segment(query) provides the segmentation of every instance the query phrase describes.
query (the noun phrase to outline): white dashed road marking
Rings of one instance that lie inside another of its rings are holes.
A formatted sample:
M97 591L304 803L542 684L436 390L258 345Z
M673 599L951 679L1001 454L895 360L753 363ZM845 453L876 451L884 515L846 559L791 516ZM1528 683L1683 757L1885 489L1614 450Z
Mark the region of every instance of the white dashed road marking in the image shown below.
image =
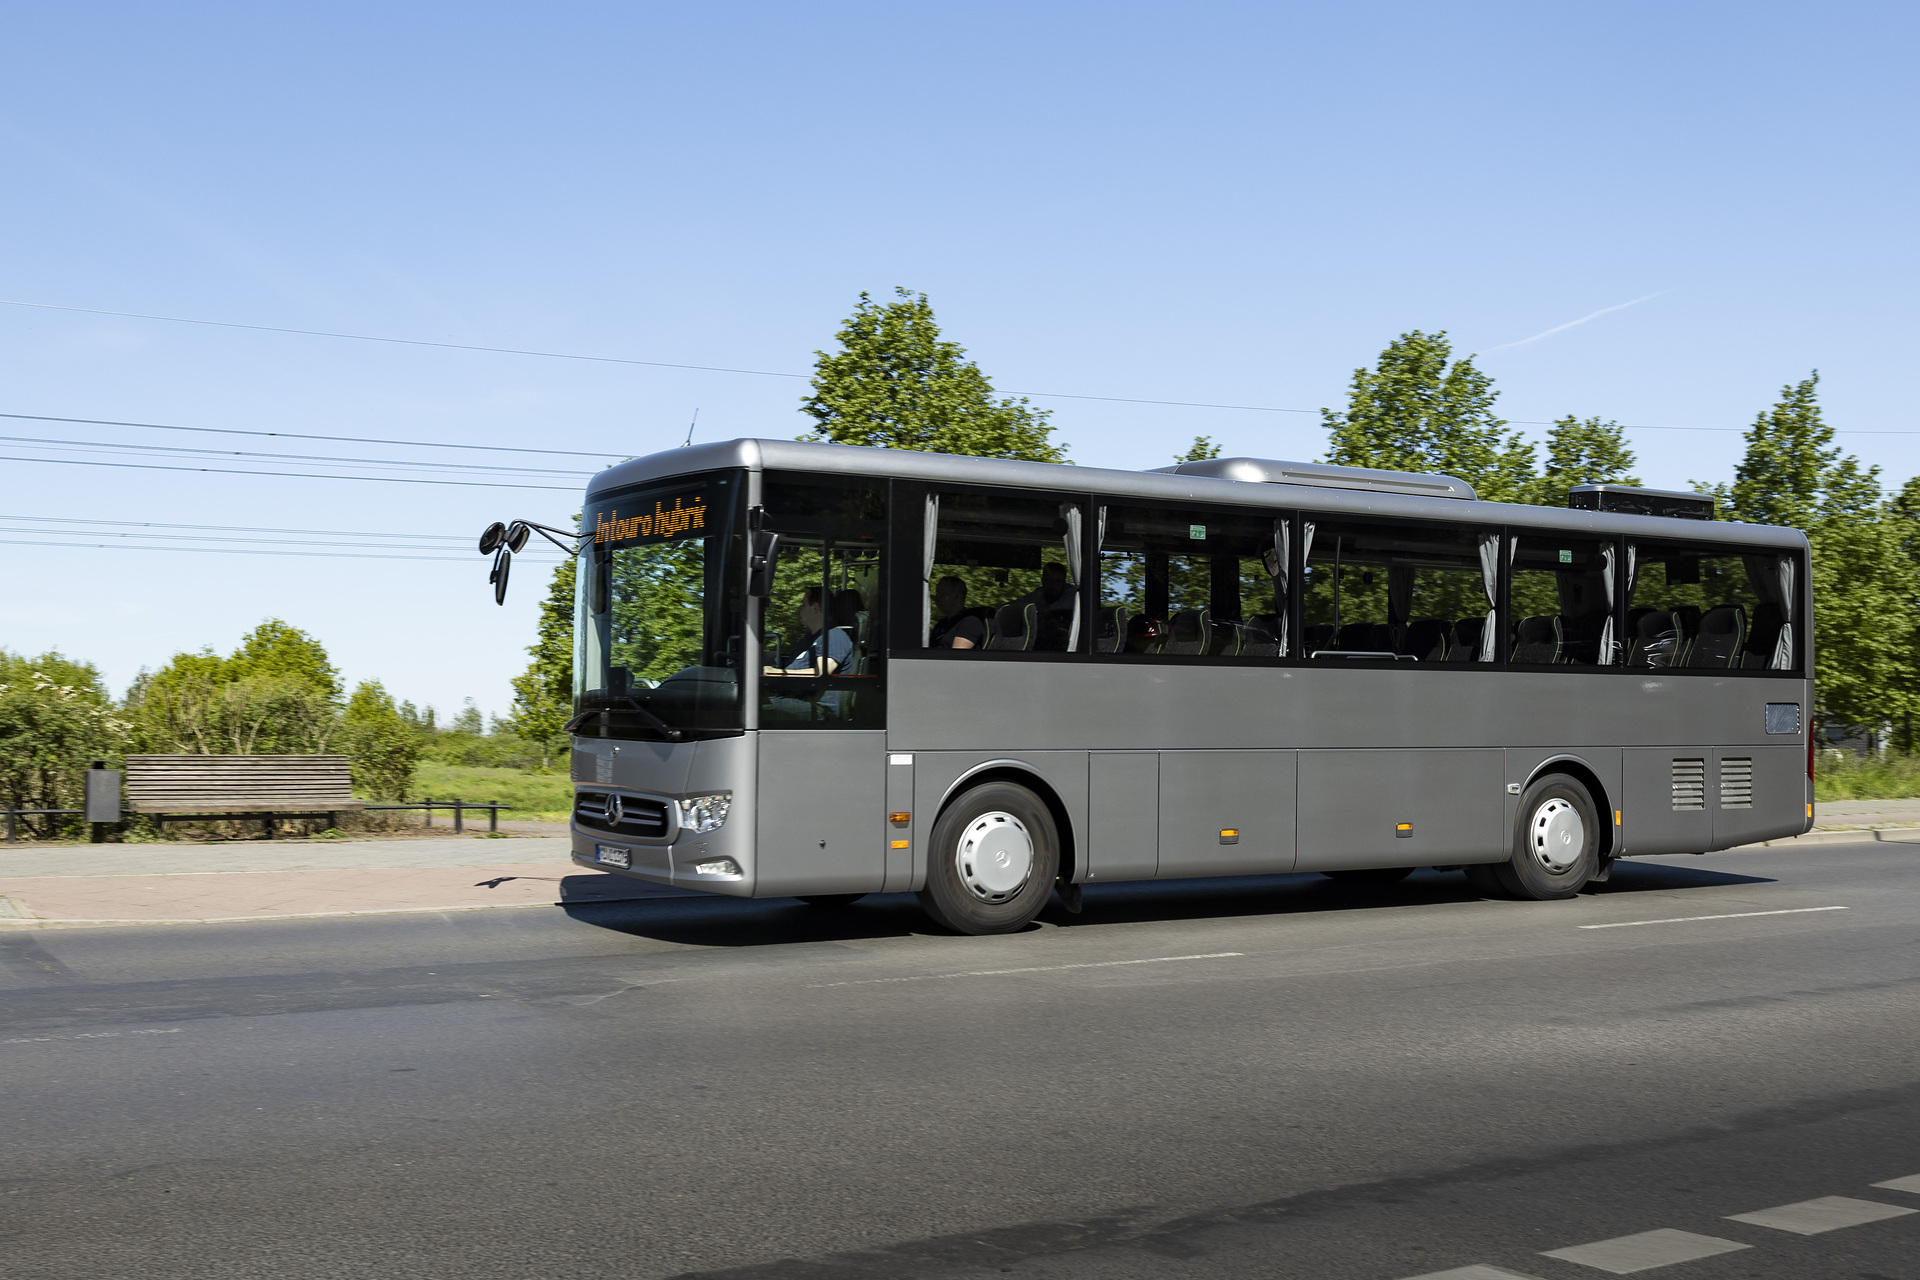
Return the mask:
M1875 1187L1913 1193L1920 1194L1920 1175L1914 1175L1873 1184Z
M1920 1212L1912 1208L1837 1196L1828 1196L1745 1214L1728 1215L1729 1220L1810 1236L1825 1232Z
M1460 1268L1408 1278L1406 1280L1537 1280L1539 1278L1492 1266L1476 1264Z
M1543 1252L1545 1256L1592 1267L1618 1276L1749 1248L1747 1244L1671 1229L1660 1229L1583 1245Z
M1747 918L1837 911L1849 909L1846 905L1817 907L1672 918L1576 926L1581 929L1592 930L1664 924Z
M1246 953L1216 953L1044 966L1037 966L985 971L965 971L937 974L846 981L809 985L820 988L899 983L966 977L998 976L1162 963L1241 957Z

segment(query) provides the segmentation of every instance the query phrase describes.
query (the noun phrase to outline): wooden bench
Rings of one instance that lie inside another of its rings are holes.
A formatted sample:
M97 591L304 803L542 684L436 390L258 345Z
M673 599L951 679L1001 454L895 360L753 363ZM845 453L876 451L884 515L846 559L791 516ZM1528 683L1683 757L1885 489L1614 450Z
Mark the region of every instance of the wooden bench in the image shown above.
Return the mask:
M326 814L329 826L337 826L339 813L361 811L365 805L352 797L348 757L312 755L145 755L125 756L127 811L154 818L158 823L195 818L260 819L268 838L273 838L277 819Z

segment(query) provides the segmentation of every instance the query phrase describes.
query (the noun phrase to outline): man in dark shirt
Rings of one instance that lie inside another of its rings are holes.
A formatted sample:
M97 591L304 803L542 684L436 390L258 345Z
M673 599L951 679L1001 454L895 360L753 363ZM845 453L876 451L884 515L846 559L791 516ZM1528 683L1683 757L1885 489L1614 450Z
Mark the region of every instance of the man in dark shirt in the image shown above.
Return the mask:
M946 575L935 585L934 602L942 617L932 630L929 647L961 650L985 648L986 627L981 619L966 611L967 587L963 580L953 575Z

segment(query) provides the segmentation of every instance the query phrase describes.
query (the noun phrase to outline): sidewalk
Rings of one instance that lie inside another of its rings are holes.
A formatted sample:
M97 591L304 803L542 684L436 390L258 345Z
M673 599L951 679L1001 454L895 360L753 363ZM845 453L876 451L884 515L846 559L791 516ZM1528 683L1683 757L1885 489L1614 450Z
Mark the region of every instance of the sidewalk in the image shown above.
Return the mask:
M495 839L226 842L215 844L73 845L0 851L0 925L187 923L325 915L458 910L627 900L687 893L573 866L565 837L512 837Z

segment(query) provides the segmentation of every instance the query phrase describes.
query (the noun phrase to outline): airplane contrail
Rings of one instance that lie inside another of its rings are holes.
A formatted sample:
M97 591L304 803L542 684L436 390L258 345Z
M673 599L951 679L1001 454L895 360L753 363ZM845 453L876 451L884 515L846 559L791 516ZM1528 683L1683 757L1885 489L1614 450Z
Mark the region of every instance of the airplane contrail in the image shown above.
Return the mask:
M1569 322L1558 325L1526 338L1489 348L1495 350L1526 345L1566 330L1586 323L1601 316L1628 308L1663 295L1672 290L1663 290L1625 302L1600 309Z

